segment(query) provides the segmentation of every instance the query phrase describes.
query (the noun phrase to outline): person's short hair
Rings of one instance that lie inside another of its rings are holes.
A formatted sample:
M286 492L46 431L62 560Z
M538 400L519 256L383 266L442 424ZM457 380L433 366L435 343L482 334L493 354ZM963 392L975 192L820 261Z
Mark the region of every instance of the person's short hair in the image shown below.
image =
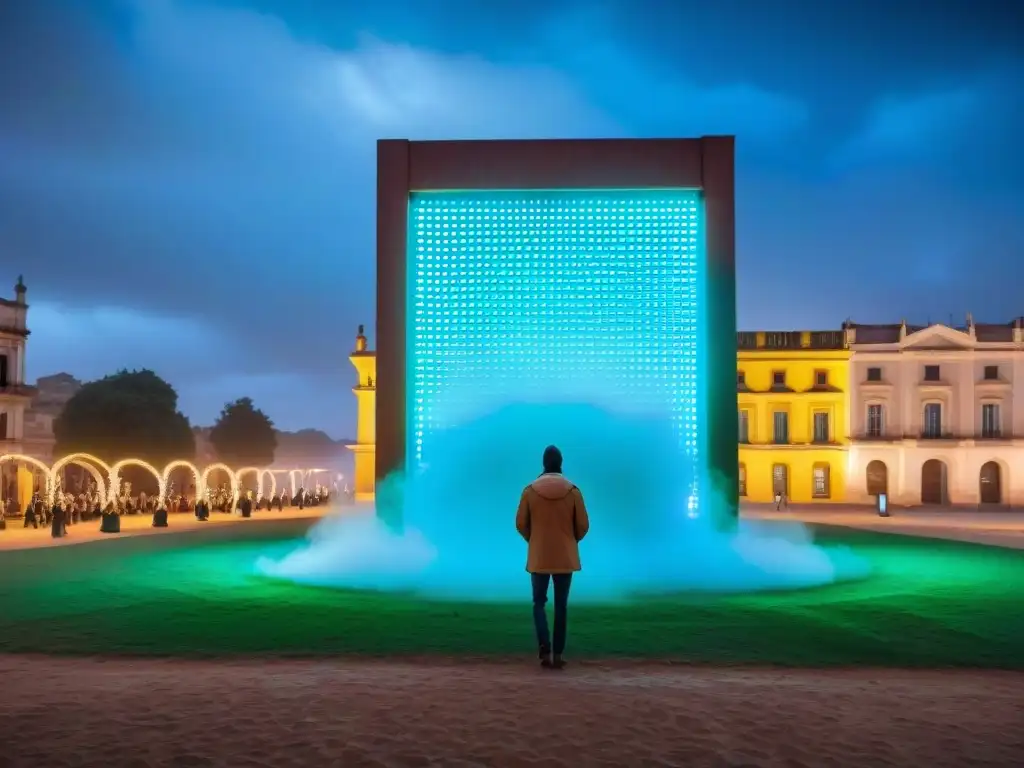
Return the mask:
M555 445L549 445L544 451L542 460L544 473L560 473L562 469L563 458L560 450Z

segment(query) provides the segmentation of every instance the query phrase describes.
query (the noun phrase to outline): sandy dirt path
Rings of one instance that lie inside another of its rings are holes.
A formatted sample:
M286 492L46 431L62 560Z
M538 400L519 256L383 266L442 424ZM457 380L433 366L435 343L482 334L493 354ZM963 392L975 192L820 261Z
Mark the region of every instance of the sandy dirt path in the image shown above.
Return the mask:
M277 767L362 766L624 767L659 766L1018 766L1024 764L1024 674L988 672L825 671L711 669L649 664L580 665L560 673L543 671L529 663L322 661L211 662L203 661L63 659L0 656L0 766L7 768L71 768L75 766L273 766Z

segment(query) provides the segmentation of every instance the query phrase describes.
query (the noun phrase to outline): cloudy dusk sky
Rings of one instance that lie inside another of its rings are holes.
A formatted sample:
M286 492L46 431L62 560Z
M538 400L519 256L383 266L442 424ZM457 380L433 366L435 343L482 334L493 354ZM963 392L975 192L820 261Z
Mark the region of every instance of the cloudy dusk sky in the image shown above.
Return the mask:
M359 322L372 331L374 316L375 141L379 138L506 138L736 135L739 323L742 328L836 328L841 322L962 321L967 311L988 322L1006 322L1024 311L1024 4L1008 0L806 0L562 0L375 0L223 0L0 0L0 296L10 297L19 272L30 289L29 378L63 370L88 380L122 368L151 367L174 384L193 423L211 424L225 401L249 395L284 429L319 427L338 437L354 433L353 372L347 360Z

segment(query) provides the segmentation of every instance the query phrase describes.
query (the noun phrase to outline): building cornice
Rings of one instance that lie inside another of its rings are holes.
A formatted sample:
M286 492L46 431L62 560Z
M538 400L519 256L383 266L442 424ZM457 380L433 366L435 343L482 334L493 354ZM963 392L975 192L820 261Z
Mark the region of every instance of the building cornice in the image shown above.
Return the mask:
M905 359L947 359L951 360L974 359L1005 359L1006 355L1024 354L1024 345L1009 343L995 343L968 349L902 349L895 345L877 345L851 346L851 360L856 363L875 361L892 360L895 355Z

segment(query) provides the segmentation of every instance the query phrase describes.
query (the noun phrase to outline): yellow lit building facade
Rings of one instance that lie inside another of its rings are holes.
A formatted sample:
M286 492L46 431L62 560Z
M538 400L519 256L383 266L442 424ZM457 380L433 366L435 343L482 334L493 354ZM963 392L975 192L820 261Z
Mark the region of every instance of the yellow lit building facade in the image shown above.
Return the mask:
M737 384L740 432L739 439L740 485L741 501L771 503L779 489L791 503L844 502L849 438L848 389L850 356L844 331L799 332L747 332L738 334ZM374 499L375 463L376 361L360 325L355 351L349 357L359 376L353 391L357 401L357 442L349 447L355 458L355 491L357 500L368 501Z
M375 495L376 383L376 357L374 352L369 350L363 326L359 326L356 342L356 348L349 358L357 372L357 382L353 390L357 403L357 428L356 443L346 446L354 453L354 493L356 501L372 501Z
M849 352L844 331L799 331L795 332L747 332L738 334L737 380L739 420L740 501L771 503L779 492L791 503L844 502L849 438L848 405Z

